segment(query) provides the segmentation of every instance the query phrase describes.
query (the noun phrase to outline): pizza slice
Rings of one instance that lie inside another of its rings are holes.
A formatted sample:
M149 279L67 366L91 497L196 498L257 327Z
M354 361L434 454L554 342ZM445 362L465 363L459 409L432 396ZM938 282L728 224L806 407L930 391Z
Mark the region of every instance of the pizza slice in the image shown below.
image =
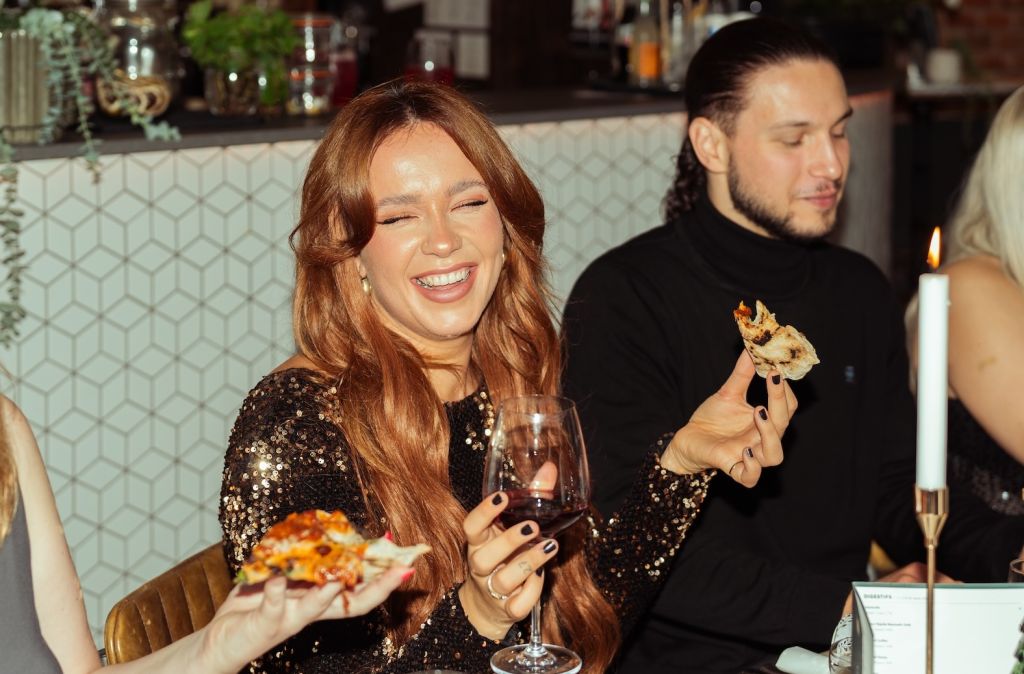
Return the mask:
M738 308L733 313L746 349L753 359L758 376L766 377L770 371L777 370L787 379L798 380L804 377L814 365L820 363L813 346L803 334L790 325L780 326L775 317L760 300L756 300L756 314L752 317L751 309L741 301Z
M426 545L400 547L388 538L365 540L341 511L310 510L288 515L286 519L272 526L252 551L248 559L239 572L235 581L244 584L257 584L277 575L283 575L289 579L310 582L319 585L334 581L342 583L348 590L372 580L390 568L397 566L409 566L422 554L431 549Z

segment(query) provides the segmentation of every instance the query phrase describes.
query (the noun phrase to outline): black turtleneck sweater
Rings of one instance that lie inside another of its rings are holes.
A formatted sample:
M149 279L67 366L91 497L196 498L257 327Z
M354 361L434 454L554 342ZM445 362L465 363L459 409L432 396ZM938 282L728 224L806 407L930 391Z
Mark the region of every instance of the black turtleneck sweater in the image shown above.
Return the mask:
M749 491L720 474L649 618L628 637L619 671L633 674L734 672L795 644L818 650L826 648L853 580L864 579L871 540L877 540L900 564L924 557L913 509L915 424L900 311L881 272L859 254L826 244L798 245L758 236L723 217L705 200L681 220L656 228L603 255L584 272L569 297L564 320L568 357L564 388L578 402L591 461L596 503L603 512L614 512L653 439L684 424L697 406L725 381L742 346L731 312L740 303L761 299L782 323L797 326L815 346L821 361L804 380L791 383L800 405L784 439L785 463L763 473L760 483ZM951 496L951 513L939 550L940 569L965 581L1005 581L1008 563L1024 544L1024 518L1000 518L955 489ZM748 394L752 404L765 402L765 381L756 377Z

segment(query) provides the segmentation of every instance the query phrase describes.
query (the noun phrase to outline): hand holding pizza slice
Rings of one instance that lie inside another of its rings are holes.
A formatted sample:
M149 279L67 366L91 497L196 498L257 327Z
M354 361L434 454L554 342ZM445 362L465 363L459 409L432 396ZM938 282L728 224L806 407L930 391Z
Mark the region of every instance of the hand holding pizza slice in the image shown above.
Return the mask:
M813 346L803 334L790 325L780 326L775 317L760 300L756 300L756 315L752 318L750 309L741 301L738 307L733 313L746 349L755 363L757 374L765 378L771 370L777 370L787 379L798 380L804 377L814 365L820 363Z
M409 566L422 554L430 550L429 546L422 544L404 547L398 546L388 538L365 540L340 510L330 513L320 510L309 510L288 515L286 519L272 526L252 551L248 559L239 572L236 582L250 585L260 583L274 576L282 575L291 580L306 581L320 586L328 582L340 582L347 589L369 582L392 567Z

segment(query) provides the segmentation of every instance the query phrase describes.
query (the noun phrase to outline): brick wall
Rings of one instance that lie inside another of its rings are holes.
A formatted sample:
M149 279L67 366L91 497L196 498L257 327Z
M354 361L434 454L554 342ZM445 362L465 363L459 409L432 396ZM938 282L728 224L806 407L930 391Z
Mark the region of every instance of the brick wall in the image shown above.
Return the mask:
M954 12L944 11L940 13L941 31L947 43L952 46L961 41L966 45L976 64L984 74L995 78L1024 79L1024 0L961 0L961 6Z

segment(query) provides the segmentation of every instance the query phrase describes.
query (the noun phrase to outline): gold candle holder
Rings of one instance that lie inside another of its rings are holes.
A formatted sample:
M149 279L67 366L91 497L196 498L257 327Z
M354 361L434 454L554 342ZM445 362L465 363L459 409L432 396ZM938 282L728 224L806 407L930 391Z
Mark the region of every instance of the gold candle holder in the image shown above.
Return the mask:
M927 552L927 566L926 669L926 674L933 674L934 601L934 591L936 567L936 551L941 531L948 517L948 488L944 487L932 491L915 486L915 503L918 523L922 531Z

